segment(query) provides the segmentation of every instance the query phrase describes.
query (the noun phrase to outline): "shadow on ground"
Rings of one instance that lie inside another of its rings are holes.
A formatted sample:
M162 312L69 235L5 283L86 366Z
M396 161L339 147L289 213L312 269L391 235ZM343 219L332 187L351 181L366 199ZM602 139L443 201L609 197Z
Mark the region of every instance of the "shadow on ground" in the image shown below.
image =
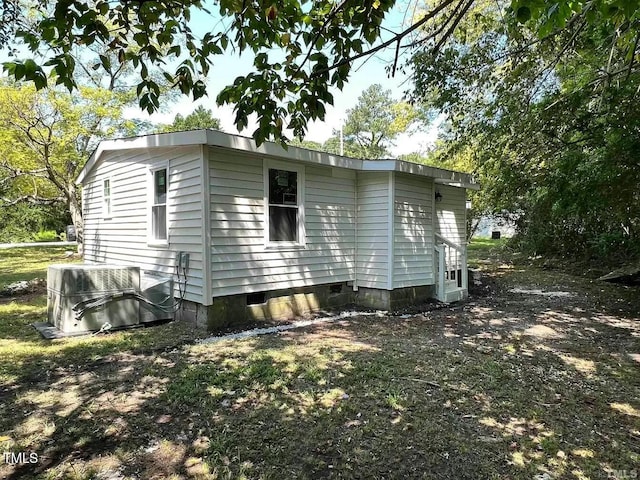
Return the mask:
M22 353L0 359L4 376L0 414L5 450L38 453L39 463L0 467L5 478L113 478L439 478L581 479L630 478L640 473L640 332L638 291L539 272L507 268L488 271L478 294L463 304L407 316L367 317L270 336L205 345L171 345L155 350L143 342L139 348L109 348L108 339L93 346L64 341L52 348L51 355L29 352L29 341L38 347L39 341L27 338ZM559 297L509 292L516 287L524 290L565 291L571 295Z

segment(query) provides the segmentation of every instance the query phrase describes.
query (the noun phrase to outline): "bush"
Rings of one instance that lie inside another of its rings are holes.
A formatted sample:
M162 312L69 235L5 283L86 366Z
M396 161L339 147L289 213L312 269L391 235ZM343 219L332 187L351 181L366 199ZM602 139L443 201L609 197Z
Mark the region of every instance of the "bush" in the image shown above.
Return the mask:
M47 231L47 230L64 231L66 225L71 224L71 219L69 214L66 210L66 206L61 204L49 206L45 206L26 204L17 204L8 209L0 205L0 243L23 242L29 242L34 240L34 232Z
M55 230L40 230L39 232L35 234L33 238L37 242L48 242L56 241L60 240Z

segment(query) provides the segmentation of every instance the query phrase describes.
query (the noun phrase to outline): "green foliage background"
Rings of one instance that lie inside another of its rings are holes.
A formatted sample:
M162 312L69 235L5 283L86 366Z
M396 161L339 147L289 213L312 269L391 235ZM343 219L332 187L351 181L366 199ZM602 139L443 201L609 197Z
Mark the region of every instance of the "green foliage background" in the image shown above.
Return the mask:
M0 243L25 242L35 241L37 233L41 231L53 230L58 233L64 232L67 225L72 224L71 219L66 207L62 204L47 206L20 203L9 208L0 208Z
M521 2L513 8L532 8L518 11L517 18L509 17L492 2L475 2L473 8L447 43L435 51L424 47L412 57L415 70L414 99L435 110L447 114L446 126L437 149L426 161L437 165L476 172L483 188L473 199L475 214L508 212L520 214L518 244L525 252L601 262L623 263L640 257L640 114L637 98L640 87L638 64L638 20L631 11L622 16L597 2L589 7L581 4L561 5L561 12L551 9L544 14L531 2Z
M162 91L168 85L195 99L207 94L205 79L219 54L250 52L254 58L253 70L222 89L216 101L234 106L236 128L247 128L251 114L256 116L258 126L253 135L258 144L268 139L286 143L288 130L302 139L311 120L324 120L327 105L333 105L332 87L343 89L355 61L395 46L395 58L389 73L397 71L399 55L409 54L414 83L411 92L415 104L447 117L440 147L425 160L442 166L475 172L485 188L473 199L476 211L520 213L520 243L530 252L616 261L640 257L640 188L638 95L640 91L640 3L624 0L562 1L518 0L442 0L415 4L407 25L394 33L381 24L398 2L388 0L336 2L332 0L253 2L226 0L210 4L197 0L171 2L164 0L145 1L143 9L128 1L71 2L36 0L23 12L9 11L14 21L0 25L0 38L22 40L32 58L5 62L3 67L12 79L31 81L39 89L52 82L77 90L83 64L73 55L79 46L99 49L86 74L107 78L110 91L122 67L127 66L140 108L150 111L159 110ZM351 112L356 125L345 124L345 154L378 158L387 154L387 145L371 129L385 132L392 141L395 119L405 119L412 109L396 110L392 104L372 116ZM222 21L200 38L190 29L191 14L208 14L212 5ZM335 137L322 148L336 151ZM175 61L169 71L165 60ZM160 66L162 78L153 73Z
M220 120L213 116L213 112L209 109L207 109L202 106L198 106L193 112L184 117L180 114L176 115L173 122L167 125L162 125L157 129L158 133L177 132L182 131L202 129L214 129L219 130L221 127Z

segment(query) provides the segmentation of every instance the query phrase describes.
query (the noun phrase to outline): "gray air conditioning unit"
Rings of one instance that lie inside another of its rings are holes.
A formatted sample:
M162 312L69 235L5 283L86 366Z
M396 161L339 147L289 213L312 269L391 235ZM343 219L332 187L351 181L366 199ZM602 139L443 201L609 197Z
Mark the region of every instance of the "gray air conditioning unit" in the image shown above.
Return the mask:
M140 322L145 323L166 320L172 320L174 313L174 284L173 277L162 276L162 274L156 274L153 272L145 272L140 281L140 294L146 301L140 302Z
M114 329L138 324L140 320L140 301L122 294L137 294L140 290L140 267L96 265L65 265L53 265L48 268L47 289L48 322L66 334L76 334L99 330L108 324ZM73 307L79 303L90 301L103 302L101 308L87 309L79 319Z

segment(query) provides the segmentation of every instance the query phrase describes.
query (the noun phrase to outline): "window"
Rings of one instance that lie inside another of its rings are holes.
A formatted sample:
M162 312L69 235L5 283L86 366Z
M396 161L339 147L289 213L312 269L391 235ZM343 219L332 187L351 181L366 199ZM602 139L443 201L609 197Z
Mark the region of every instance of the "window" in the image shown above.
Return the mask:
M152 171L153 179L153 193L151 209L151 236L152 240L161 241L167 241L167 235L167 168Z
M111 192L110 179L103 179L103 218L107 218L111 216Z
M267 221L268 229L265 233L267 245L304 245L303 212L301 199L302 185L302 170L295 167L272 168L271 164L265 171L266 183L265 187L267 199Z

